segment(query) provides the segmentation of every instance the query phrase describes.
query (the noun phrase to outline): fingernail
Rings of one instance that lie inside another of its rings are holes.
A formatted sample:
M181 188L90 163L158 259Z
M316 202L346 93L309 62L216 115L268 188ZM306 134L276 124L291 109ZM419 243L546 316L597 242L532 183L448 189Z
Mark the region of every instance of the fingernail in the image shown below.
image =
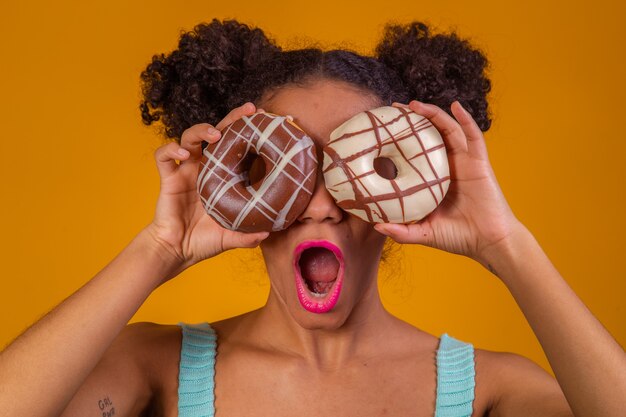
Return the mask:
M462 110L464 114L469 115L469 113L459 101L456 101L456 102L460 108Z
M375 230L383 234L387 234L387 230L385 226L381 224L378 224L374 225Z
M220 131L212 127L208 128L208 133L211 135L215 135L220 134Z
M183 148L179 148L177 153L181 156L185 156L183 157L189 156L190 152Z

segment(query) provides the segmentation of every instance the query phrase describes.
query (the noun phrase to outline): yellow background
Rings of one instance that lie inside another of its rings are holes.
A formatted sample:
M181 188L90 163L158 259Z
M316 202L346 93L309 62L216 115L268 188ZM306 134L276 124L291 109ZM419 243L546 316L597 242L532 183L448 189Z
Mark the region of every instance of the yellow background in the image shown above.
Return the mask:
M623 346L626 340L623 300L626 287L624 243L625 222L624 159L626 144L624 126L626 11L623 1L568 2L526 1L513 6L501 1L411 1L375 2L144 1L130 2L117 0L102 2L5 2L0 13L0 131L2 135L1 192L2 266L0 293L0 345L4 345L97 273L151 220L159 187L153 152L161 143L154 129L143 127L139 114L139 75L153 54L172 50L181 31L212 18L233 18L262 27L284 47L320 40L325 46L340 45L367 52L373 49L385 22L421 19L444 31L454 29L483 49L491 61L493 126L487 135L491 159L503 190L518 217L531 229L574 290ZM505 286L471 260L416 246L404 247L383 274L394 277L380 281L385 306L396 315L435 335L447 332L480 348L517 352L548 366L539 344ZM201 263L155 291L132 320L164 323L214 321L262 306L269 289L259 252L237 251Z

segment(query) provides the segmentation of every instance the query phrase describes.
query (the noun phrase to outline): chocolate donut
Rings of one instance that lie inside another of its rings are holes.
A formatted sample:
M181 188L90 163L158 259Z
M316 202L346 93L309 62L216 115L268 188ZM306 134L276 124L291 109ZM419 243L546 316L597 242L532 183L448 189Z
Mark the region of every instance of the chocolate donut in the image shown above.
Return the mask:
M197 184L197 189L206 212L218 223L225 228L244 232L277 231L288 228L305 209L313 193L316 179L317 159L313 141L287 117L264 113L257 113L250 116L239 119L225 129L220 140L207 146L203 151ZM252 180L249 172L253 164L262 173L258 181Z
M407 109L387 106L357 114L332 132L329 143L324 148L323 170L326 187L342 209L371 223L411 223L420 220L433 211L442 201L450 184L449 168L444 143L440 134L429 120Z

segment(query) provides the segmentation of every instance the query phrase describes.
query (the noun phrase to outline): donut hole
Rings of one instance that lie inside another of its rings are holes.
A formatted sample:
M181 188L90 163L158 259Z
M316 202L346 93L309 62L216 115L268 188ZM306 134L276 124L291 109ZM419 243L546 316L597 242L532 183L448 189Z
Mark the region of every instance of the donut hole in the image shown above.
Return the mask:
M384 157L378 157L374 159L373 164L375 172L380 176L388 180L392 180L396 178L398 174L398 171L396 166L392 160L388 158Z
M248 181L247 185L257 190L262 182L266 175L266 167L262 157L258 155L253 153L249 153L246 157L244 161L244 168L248 173Z

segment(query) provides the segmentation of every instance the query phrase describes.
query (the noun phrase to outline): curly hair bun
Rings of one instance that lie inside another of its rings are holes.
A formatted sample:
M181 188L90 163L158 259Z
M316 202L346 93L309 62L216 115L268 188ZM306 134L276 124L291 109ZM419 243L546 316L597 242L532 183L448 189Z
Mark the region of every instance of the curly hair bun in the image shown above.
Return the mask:
M165 135L170 138L180 138L185 129L197 123L217 124L231 109L248 101L257 102L264 94L283 86L302 83L319 78L335 79L360 87L378 97L383 105L416 99L437 105L449 112L453 101L458 100L472 115L482 130L486 131L491 123L488 112L487 94L492 86L485 73L488 64L484 55L454 33L432 35L425 24L418 22L401 25L387 25L374 57L360 55L351 51L310 48L284 52L258 28L253 28L233 20L214 21L198 25L192 31L181 34L178 48L167 55L163 54L153 56L152 61L141 74L143 97L140 107L143 121L147 126L156 121L162 122Z
M422 22L415 22L405 25L387 25L382 40L376 49L376 56L383 63L398 73L411 98L437 105L449 112L453 101L458 100L472 115L483 132L488 130L491 123L487 108L487 94L491 88L491 84L485 73L488 61L481 52L470 45L468 41L460 39L455 33L431 35L428 27Z
M171 138L180 138L185 128L198 123L208 122L215 123L223 118L229 111L227 103L233 89L240 85L246 73L263 60L271 57L281 49L260 30L235 21L219 21L215 19L211 23L197 25L194 30L181 35L177 49L168 55L161 54L153 56L152 61L141 75L143 95L144 99L140 106L143 122L148 125L161 119L165 128L165 134Z

